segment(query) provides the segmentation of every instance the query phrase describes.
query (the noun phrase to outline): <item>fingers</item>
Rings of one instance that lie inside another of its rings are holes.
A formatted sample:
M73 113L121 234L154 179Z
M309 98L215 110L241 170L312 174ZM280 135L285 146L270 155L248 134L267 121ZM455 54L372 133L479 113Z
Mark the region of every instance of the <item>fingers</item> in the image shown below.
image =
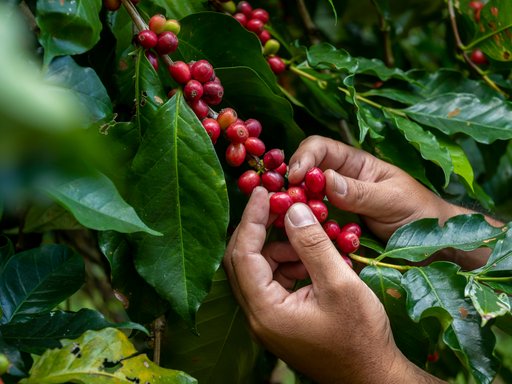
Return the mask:
M331 290L342 285L345 280L354 278L355 274L346 264L307 205L300 203L296 203L287 212L285 221L286 231L291 244L299 256L309 274L313 283L314 288L320 290Z

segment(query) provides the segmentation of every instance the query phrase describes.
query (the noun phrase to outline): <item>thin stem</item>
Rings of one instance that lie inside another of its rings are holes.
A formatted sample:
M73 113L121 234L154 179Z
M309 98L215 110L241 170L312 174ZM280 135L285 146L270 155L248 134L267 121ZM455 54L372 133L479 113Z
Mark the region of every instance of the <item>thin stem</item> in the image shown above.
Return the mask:
M375 266L384 267L395 269L399 271L404 272L413 268L415 267L404 265L398 265L381 262L371 258L368 258L353 254L349 254L348 256L352 259L367 265Z
M494 277L484 276L474 275L467 273L460 273L463 274L463 275L473 277L473 279L480 281L502 282L512 282L512 278L511 276L503 277Z
M162 337L165 330L166 320L164 314L156 319L153 323L154 342L153 351L153 362L158 365L160 364Z
M308 10L304 0L297 0L297 4L299 13L305 26L310 40L312 44L317 44L321 41L318 37L318 29L314 23Z
M148 29L148 27L143 18L142 18L133 4L130 0L121 0L122 3L125 8L135 24L138 30L141 31L145 29Z
M394 67L395 61L394 55L392 49L392 44L391 40L390 27L387 21L383 15L379 15L380 28L382 32L384 41L385 59L386 66L390 67Z

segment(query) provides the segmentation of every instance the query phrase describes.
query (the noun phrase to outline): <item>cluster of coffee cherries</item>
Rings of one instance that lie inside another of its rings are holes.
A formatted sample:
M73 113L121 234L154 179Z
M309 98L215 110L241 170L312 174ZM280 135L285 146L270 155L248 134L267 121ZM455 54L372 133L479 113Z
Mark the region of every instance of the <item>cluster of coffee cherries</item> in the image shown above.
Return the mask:
M470 55L470 60L475 64L480 65L484 65L489 63L485 55L481 50L477 48L472 51ZM469 6L473 11L474 20L478 23L480 22L480 18L481 12L484 7L484 3L481 1L470 1ZM495 7L491 7L491 11L493 14L498 11L494 11Z
M224 10L229 13L244 27L248 30L255 33L258 37L263 47L263 52L272 71L277 75L286 70L286 63L277 54L280 48L280 43L275 39L273 39L269 31L265 29L265 25L269 22L269 14L265 9L259 8L253 9L252 5L246 1L242 1L237 4L230 0L222 1Z
M180 31L181 27L179 21L172 19L166 19L166 17L160 14L158 14L151 17L149 21L149 29L145 29L140 31L137 36L137 41L142 47L146 49L145 54L148 59L155 69L158 70L158 56L161 56L171 54L175 52L178 46L179 42L177 35Z

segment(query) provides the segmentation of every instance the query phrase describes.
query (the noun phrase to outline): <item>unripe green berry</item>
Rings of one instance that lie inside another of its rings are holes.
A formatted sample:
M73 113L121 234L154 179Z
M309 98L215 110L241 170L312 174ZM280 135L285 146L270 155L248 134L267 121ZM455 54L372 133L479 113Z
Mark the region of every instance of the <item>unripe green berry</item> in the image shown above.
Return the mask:
M223 3L221 6L224 11L229 13L232 14L236 13L237 9L236 4L233 2L235 1L230 1Z
M181 29L181 25L180 24L177 20L174 19L170 19L166 21L164 27L164 31L168 31L172 32L176 35L178 35Z
M265 56L274 55L278 52L280 48L280 44L277 40L273 39L269 39L265 44L263 49L263 53Z
M8 359L5 354L0 354L0 376L6 373L8 369L10 364Z

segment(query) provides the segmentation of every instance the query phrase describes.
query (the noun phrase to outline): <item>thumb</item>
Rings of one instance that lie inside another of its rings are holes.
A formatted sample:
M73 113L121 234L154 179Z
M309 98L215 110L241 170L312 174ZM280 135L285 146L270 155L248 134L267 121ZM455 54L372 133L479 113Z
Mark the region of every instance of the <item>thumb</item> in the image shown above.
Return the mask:
M326 194L330 202L338 208L342 210L347 211L366 216L373 216L383 208L391 195L393 191L386 191L386 189L374 182L367 182L343 176L332 170L325 170L326 182Z
M343 260L341 256L308 206L302 203L297 203L291 206L286 214L285 221L286 232L289 240L308 272L314 287L321 289L332 289L337 286L346 279L348 275L354 273Z

